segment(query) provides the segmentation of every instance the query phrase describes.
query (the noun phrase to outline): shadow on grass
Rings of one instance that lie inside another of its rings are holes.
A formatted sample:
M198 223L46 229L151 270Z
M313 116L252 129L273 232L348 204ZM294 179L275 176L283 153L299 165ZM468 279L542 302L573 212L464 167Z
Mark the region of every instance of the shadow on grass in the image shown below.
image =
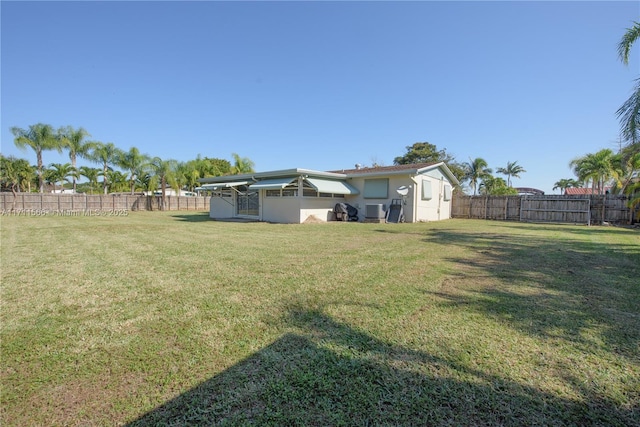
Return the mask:
M621 243L597 243L575 238L575 234L582 234L583 230L575 227L562 230L562 234L551 239L513 234L508 235L440 230L430 231L424 242L441 245L443 253L452 253L447 247L464 248L474 255L445 258L455 264L454 272L445 279L439 291L428 293L439 298L440 304L461 306L495 318L529 334L546 339L562 339L582 346L584 351L608 351L637 361L640 336L640 245ZM593 234L603 232L585 227L583 231Z
M171 215L171 217L176 219L180 221L189 222L206 222L211 220L209 216L209 212L193 212L191 213L179 214Z
M461 366L453 362L421 352L383 342L372 336L336 321L320 311L292 309L288 319L289 324L300 332L287 334L239 363L167 402L132 422L127 426L192 425L240 426L247 425L298 426L371 425L415 426L420 425L630 425L639 421L637 409L624 409L598 396L586 395L584 402L572 401Z

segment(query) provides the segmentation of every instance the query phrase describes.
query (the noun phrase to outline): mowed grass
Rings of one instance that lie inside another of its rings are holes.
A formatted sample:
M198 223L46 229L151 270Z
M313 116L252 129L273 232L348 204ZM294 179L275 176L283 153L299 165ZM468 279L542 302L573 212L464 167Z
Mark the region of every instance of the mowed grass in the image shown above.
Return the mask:
M456 220L419 224L374 224L340 223L290 225L209 221L206 213L135 212L126 217L2 217L1 222L1 425L6 426L310 425L315 426L513 425L640 425L640 232L631 229Z

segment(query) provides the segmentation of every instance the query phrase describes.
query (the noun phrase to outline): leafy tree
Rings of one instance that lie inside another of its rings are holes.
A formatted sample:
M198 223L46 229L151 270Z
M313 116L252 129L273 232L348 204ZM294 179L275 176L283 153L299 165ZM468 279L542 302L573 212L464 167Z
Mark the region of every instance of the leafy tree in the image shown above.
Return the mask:
M507 166L504 168L501 167L496 169L496 172L502 174L507 175L507 186L511 188L511 177L520 178L520 174L526 172L523 167L517 164L517 160L513 162L507 162Z
M412 145L405 147L407 151L403 156L394 158L393 162L397 165L424 163L450 162L454 161L453 157L448 154L445 149L438 150L436 146L428 142L417 142Z
M582 186L581 182L574 179L561 179L555 183L553 189L553 190L560 189L563 194L567 188L578 188Z
M10 189L14 196L14 202L18 191L23 191L30 186L31 179L35 176L34 168L24 159L19 159L12 156L6 157L0 154L0 184L3 189Z
M93 193L96 189L98 185L98 178L101 174L101 170L96 168L92 168L87 166L82 166L79 170L79 175L86 177L89 182L90 192Z
M237 153L232 153L234 160L234 164L231 169L231 173L235 175L242 174L246 174L253 173L255 164L249 158L245 157L240 157Z
M27 130L17 127L11 127L10 130L14 136L14 143L20 149L30 148L36 153L37 163L37 171L39 192L44 193L43 160L42 155L43 151L52 150L62 151L62 144L61 140L55 132L51 125L39 123L31 126Z
M477 188L480 181L486 178L491 177L492 169L488 167L488 163L482 158L477 158L472 160L470 157L470 163L464 163L463 166L465 173L463 181L468 181L475 195L477 194Z
M122 153L113 143L107 143L95 142L89 155L88 156L89 159L102 165L103 187L103 193L107 195L109 183L108 179L109 175L109 170L112 170L111 165L115 165L117 163L117 159L121 157Z
M631 145L640 144L640 78L636 78L636 83L631 95L617 111L616 113L620 121L621 133L622 137ZM626 31L618 45L618 55L623 64L628 65L630 51L633 45L640 36L640 22L634 22L634 25Z
M482 181L480 185L480 193L486 195L493 195L497 196L508 195L516 195L518 194L517 190L507 185L507 182L503 178L490 176L485 176Z
M58 136L61 140L64 148L68 150L72 168L76 168L77 164L77 156L86 157L95 144L84 140L91 135L86 130L81 127L77 129L69 126L58 130ZM72 183L74 194L76 191L76 177L72 176Z
M129 172L129 183L131 194L134 194L135 190L136 179L143 173L145 168L147 167L150 160L149 156L141 153L136 147L131 147L128 152L120 152L116 161L119 167L123 168Z
M435 145L428 142L417 142L412 145L405 147L407 151L403 156L395 157L393 163L396 165L423 163L435 163L442 162L446 163L448 167L460 182L464 180L465 172L464 166L458 163L453 156L447 153L445 149L439 150Z
M198 155L195 160L192 161L198 171L201 178L207 177L227 175L231 175L231 164L228 160L215 158L202 157Z

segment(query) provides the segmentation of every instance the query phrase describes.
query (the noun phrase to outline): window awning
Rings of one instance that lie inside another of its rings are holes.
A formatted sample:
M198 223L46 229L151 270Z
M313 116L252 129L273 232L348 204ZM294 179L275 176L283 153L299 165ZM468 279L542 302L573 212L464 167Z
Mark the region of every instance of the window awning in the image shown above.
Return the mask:
M318 178L305 178L308 183L319 192L323 193L327 193L349 195L353 195L360 194L358 190L344 181L339 181L322 179Z
M263 189L268 190L278 190L282 189L288 185L293 181L298 178L292 177L285 177L287 178L282 178L263 180L256 183L250 185L249 188L253 190L259 190Z
M201 189L208 190L215 190L223 188L228 188L237 186L241 185L245 185L249 182L247 181L236 181L236 182L214 183L205 184L200 186Z

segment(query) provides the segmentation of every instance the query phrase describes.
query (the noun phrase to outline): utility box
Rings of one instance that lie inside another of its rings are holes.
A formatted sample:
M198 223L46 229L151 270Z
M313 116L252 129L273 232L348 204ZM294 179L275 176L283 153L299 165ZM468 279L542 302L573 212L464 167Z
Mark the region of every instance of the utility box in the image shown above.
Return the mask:
M385 214L383 204L367 204L365 207L365 222L384 222Z

